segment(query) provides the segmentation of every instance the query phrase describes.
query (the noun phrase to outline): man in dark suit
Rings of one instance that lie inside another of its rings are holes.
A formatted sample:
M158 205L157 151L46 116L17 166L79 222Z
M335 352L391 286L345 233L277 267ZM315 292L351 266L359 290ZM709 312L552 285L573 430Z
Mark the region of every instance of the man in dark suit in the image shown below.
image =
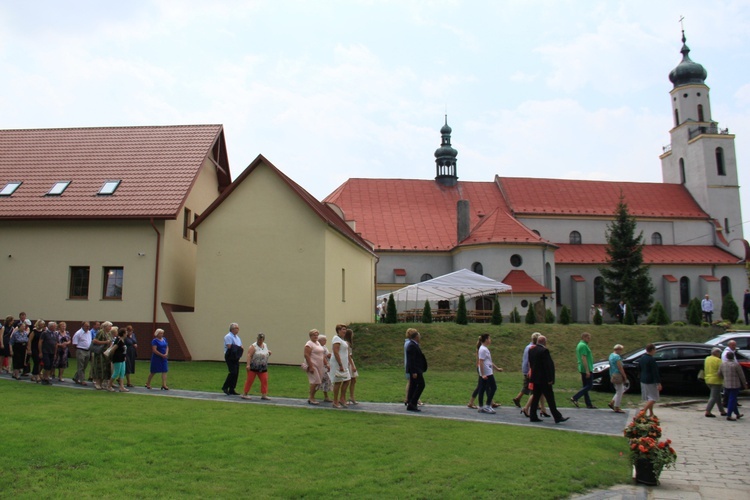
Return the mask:
M533 400L530 410L530 420L533 422L541 422L542 420L538 418L537 411L540 397L544 396L556 423L567 421L570 417L563 417L561 413L557 409L553 390L553 386L555 379L555 367L549 351L546 347L546 337L540 336L537 341L537 346L529 350L529 362L531 373L530 381L533 383Z
M423 373L427 371L427 362L419 343L421 337L418 331L413 328L406 330L410 340L406 348L406 373L409 374L409 386L407 398L407 410L417 412L421 411L418 407L418 403L421 395L425 387Z
M748 320L750 315L750 289L746 289L744 294L743 303L744 320L746 325L748 324Z

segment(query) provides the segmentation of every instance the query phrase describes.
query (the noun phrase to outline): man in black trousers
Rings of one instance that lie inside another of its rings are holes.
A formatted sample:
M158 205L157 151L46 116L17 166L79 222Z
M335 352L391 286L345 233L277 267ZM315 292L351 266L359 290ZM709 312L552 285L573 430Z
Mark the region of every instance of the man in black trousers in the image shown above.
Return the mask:
M222 391L227 395L238 395L236 388L239 372L239 364L244 350L242 346L242 342L239 336L239 325L236 323L231 323L229 327L229 332L225 335L224 340L225 360L229 372L222 387Z
M406 373L409 374L409 386L406 405L408 411L420 412L418 405L419 399L425 387L423 373L427 371L427 362L419 343L421 337L418 331L413 328L406 330L410 340L406 350Z
M542 420L538 418L537 411L540 397L544 396L547 402L547 405L553 415L555 423L559 423L567 421L570 417L563 417L557 408L553 388L555 377L555 367L549 351L546 347L546 337L540 336L537 341L537 346L529 350L529 361L531 372L531 376L530 380L533 384L533 400L530 409L530 421L535 422L541 422Z

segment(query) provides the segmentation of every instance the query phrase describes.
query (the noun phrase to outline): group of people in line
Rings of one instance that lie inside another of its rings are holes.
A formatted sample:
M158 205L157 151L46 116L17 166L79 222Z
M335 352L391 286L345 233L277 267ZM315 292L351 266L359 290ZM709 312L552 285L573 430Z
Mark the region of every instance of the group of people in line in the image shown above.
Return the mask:
M65 322L46 321L39 319L32 323L22 311L17 320L8 315L0 328L0 365L5 373L12 373L13 378L19 380L23 377L30 377L31 381L47 385L65 382L64 373L68 367L71 348L75 349L77 370L71 381L85 387L91 381L96 390L116 391L127 392L133 387L131 376L135 373L137 354L137 337L131 324L120 328L107 321L82 322L80 329L71 336ZM154 374L161 373L163 390L170 390L167 385L168 357L169 348L162 329L156 329L152 343L151 369L145 385L149 390ZM86 376L87 366L90 370Z
M711 354L704 360L704 380L710 390L710 396L705 411L705 416L711 418L717 417L712 412L714 405L718 407L721 416L725 416L728 421L734 421L745 416L739 410L738 396L740 391L749 387L741 365L737 362L735 352L737 348L737 341L731 340L723 350L719 347L713 348ZM724 397L722 398L722 387L724 391Z
M315 397L319 391L323 392L323 402L332 404L333 408L344 408L359 404L355 397L356 382L359 375L353 358L353 331L343 324L338 324L335 329L336 333L332 339L332 353L327 346L327 337L314 328L308 332L309 338L304 347L303 352L304 360L300 367L308 374L309 390L307 401L309 405L319 405L320 401ZM265 334L259 332L256 342L251 345L247 351L246 364L247 375L241 398L251 400L250 391L256 378L260 379L260 386L261 399L268 401L268 360L272 353L265 341ZM229 331L224 337L224 352L228 373L221 390L227 395L240 395L236 391L239 375L239 367L244 351L242 341L239 335L240 326L236 323L230 323Z

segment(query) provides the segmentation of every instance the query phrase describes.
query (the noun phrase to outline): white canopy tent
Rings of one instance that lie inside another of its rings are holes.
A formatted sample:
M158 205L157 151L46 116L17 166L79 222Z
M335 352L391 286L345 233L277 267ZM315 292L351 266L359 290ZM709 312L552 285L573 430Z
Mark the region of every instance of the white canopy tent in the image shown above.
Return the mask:
M410 285L393 292L379 295L378 302L388 298L392 293L396 303L404 304L399 310L409 309L409 302L413 303L415 308L421 308L425 301L457 300L462 293L465 299L486 295L511 291L511 286L465 269L462 269L427 281Z

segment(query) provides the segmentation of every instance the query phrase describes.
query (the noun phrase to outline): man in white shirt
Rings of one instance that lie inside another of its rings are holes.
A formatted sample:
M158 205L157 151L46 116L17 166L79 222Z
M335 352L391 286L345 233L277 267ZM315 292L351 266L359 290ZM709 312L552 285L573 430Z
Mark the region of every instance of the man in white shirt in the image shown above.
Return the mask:
M239 327L238 323L231 323L229 327L229 331L224 337L224 344L225 360L229 372L225 380L222 390L226 395L238 395L236 388L239 372L239 366L241 358L243 352L241 339L238 335Z
M87 382L85 380L85 369L89 362L89 348L91 343L90 326L89 322L84 322L81 328L74 335L72 339L72 343L76 348L77 371L73 379L76 384L87 386Z
M714 307L713 303L708 294L706 294L704 299L702 300L701 305L702 311L706 322L712 323L712 316Z

